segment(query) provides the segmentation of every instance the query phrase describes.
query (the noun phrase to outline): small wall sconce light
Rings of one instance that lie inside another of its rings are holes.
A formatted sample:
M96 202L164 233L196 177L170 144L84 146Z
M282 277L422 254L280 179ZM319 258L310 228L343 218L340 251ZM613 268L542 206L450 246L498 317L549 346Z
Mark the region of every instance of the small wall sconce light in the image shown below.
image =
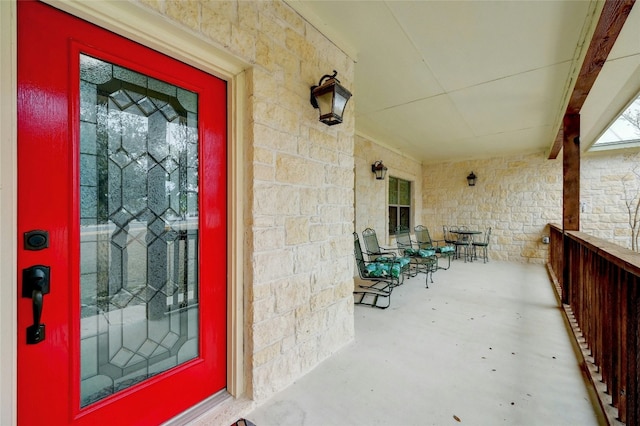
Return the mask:
M388 169L382 162L383 161L379 160L372 164L371 169L373 173L375 173L377 181L378 180L384 180L386 173Z
M475 185L477 178L477 177L472 170L472 172L466 178L468 182L468 186L475 186Z
M342 122L344 110L348 101L352 95L351 92L342 86L337 78L337 71L333 70L333 75L324 75L320 80L317 86L311 86L311 92L310 101L313 107L320 110L319 120L327 125L331 126Z

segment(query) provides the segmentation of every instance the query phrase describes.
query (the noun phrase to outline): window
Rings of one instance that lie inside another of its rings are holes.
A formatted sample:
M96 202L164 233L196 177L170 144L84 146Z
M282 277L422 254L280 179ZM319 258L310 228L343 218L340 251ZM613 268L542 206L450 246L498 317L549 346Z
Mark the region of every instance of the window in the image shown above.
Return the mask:
M389 177L389 233L394 234L398 228L410 228L411 206L411 182L401 179L393 177Z
M640 94L617 118L604 133L594 144L591 148L591 151L615 148L623 148L636 147L640 145Z

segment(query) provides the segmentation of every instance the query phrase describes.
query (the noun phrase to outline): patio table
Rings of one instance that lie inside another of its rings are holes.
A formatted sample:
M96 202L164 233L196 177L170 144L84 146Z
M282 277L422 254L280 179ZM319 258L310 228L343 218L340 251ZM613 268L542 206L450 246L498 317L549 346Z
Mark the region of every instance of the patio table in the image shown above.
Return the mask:
M482 234L482 231L474 230L453 230L449 232L460 235L464 235L469 236L465 244L467 245L456 242L456 254L458 246L465 246L465 262L467 261L467 257L471 263L474 259L469 250L473 240L472 235L478 235Z

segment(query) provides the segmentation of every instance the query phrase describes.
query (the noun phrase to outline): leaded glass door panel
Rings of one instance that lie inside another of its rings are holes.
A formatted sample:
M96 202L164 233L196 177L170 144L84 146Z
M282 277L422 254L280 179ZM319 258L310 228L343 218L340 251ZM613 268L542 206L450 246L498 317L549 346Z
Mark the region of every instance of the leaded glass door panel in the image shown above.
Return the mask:
M41 296L42 339L36 343L25 340L25 331L35 319L35 302L25 297L19 299L18 410L20 424L99 424L107 419L114 424L159 424L225 387L226 375L226 221L225 143L226 137L226 85L221 80L40 3L19 2L19 227L21 234L33 230L45 231L48 239L46 248L19 250L19 273L33 265L50 268L49 292ZM34 403L35 395L51 395L46 404Z
M81 404L87 405L199 356L198 311L198 94L81 53L80 61L80 186Z

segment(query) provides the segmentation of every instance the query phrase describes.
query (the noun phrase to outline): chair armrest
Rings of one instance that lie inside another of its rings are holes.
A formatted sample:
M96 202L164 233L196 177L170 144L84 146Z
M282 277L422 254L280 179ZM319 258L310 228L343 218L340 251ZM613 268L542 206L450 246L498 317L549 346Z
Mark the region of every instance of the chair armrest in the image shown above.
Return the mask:
M432 242L436 245L434 246L439 247L440 243L444 243L446 241L443 239L432 239Z
M389 255L397 256L396 249L392 248L384 247L379 247L382 255L391 254Z
M386 251L387 249L380 248L385 251L376 252L372 252L366 251L365 253L369 256L388 256L395 257L398 255L393 251Z

